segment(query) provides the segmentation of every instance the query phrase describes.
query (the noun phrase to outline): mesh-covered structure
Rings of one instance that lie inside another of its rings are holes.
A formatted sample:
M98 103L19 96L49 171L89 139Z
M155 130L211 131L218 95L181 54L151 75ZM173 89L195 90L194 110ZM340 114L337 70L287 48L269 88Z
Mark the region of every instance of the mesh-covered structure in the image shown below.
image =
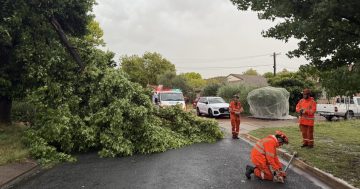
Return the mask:
M250 92L247 97L248 104L250 105L250 111L253 116L257 118L272 119L293 119L294 117L289 115L289 98L290 94L287 90L283 88L267 87L256 89Z

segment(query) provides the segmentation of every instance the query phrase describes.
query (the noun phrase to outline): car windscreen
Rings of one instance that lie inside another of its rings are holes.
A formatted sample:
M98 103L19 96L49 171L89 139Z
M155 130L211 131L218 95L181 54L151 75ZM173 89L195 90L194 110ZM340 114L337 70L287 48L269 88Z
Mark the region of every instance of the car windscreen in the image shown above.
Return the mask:
M226 102L221 98L210 98L208 99L209 103L209 104L224 103Z
M160 93L160 100L163 101L184 101L184 97L183 97L182 93Z

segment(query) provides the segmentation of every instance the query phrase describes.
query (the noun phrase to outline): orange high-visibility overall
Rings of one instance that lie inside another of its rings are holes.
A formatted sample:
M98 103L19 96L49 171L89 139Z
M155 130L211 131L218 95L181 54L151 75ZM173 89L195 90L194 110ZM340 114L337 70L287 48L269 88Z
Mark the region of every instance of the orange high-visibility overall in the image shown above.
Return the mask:
M254 175L263 180L273 180L273 174L270 168L270 165L274 171L279 171L282 169L282 165L279 160L276 153L276 148L279 147L279 143L274 135L269 135L269 136L258 141L254 147L251 152L251 159L254 165L256 166L254 170Z
M309 146L313 146L314 144L314 139L313 135L314 127L314 119L315 119L314 115L316 111L316 103L312 97L307 98L309 99L301 99L298 103L296 107L296 112L300 113L300 109L304 109L303 113L300 117L299 122L299 126L302 133L303 140L303 144Z
M240 122L240 115L236 115L235 112L240 112L240 111L242 108L242 106L240 102L235 103L234 101L231 101L229 107L230 112L230 116L232 128L232 133L233 137L236 136L238 136L239 132Z

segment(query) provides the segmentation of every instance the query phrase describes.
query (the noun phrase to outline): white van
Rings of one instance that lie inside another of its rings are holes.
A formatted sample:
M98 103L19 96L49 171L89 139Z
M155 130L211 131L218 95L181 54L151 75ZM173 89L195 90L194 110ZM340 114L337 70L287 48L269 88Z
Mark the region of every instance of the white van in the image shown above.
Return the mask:
M180 104L183 109L185 109L186 108L185 103L184 97L182 92L179 90L170 90L168 91L159 91L158 94L158 103L160 107L172 106L175 105Z

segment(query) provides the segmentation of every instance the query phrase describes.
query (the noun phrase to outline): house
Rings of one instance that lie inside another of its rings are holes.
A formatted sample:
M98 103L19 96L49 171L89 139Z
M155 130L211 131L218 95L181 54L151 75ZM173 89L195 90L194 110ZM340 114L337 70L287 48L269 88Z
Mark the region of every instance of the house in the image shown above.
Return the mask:
M264 87L269 85L266 78L262 76L254 75L247 75L235 74L231 74L227 76L226 79L228 83L240 84L244 84L257 87Z

